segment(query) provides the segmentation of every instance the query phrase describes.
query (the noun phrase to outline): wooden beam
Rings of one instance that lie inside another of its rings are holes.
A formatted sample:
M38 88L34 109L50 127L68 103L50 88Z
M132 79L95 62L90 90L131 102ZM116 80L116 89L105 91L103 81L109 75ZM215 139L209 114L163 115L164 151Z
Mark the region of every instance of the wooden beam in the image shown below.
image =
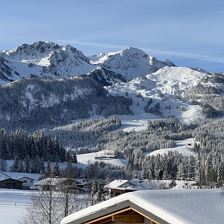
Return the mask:
M144 217L141 215L137 213L123 213L125 214L121 214L113 215L112 217L112 221L126 223L133 223L137 224L138 223L143 224L144 222Z
M113 222L128 223L143 224L144 222L144 218L145 218L150 222L148 223L156 224L160 224L149 217L146 216L137 210L132 208L133 207L127 207L127 208L119 210L115 212L97 218L87 222L84 223L87 224L109 224Z
M137 210L133 208L131 209L144 217L151 222L153 223L151 224L161 224L150 217L147 216Z
M92 222L92 224L105 224L113 222L112 221L112 217L107 217L107 218L96 221Z
M122 213L128 211L132 210L131 209L130 207L123 209L107 215L103 216L87 222L84 224L97 224L101 222L97 222L103 220L107 218L108 218L112 219L112 215L114 215Z

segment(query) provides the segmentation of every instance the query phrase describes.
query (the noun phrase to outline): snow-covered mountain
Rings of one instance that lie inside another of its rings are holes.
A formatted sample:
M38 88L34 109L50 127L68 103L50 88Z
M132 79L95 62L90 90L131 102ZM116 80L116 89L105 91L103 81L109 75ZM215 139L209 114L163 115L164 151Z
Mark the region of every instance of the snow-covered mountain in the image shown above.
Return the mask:
M120 52L104 53L89 58L80 51L69 45L61 46L55 43L47 41L39 41L32 44L23 44L14 49L0 52L0 57L5 60L4 64L7 63L8 69L6 69L18 74L10 79L0 78L2 80L2 84L15 80L34 76L37 77L49 77L54 78L75 76L90 73L95 70L94 75L105 81L109 76L110 81L123 80L128 80L154 72L165 66L175 66L172 62L165 60L166 61L161 61L152 56L147 55L145 52L139 49L131 47Z
M45 63L43 63L42 59L47 57L51 52L56 51L61 49L61 46L52 42L44 41L37 41L39 42L35 42L32 44L23 44L14 49L10 50L4 50L1 54L1 55L9 60L14 61L20 62L24 62L28 63L31 62L35 64L45 65Z
M116 96L112 96L103 88L102 84L96 81L89 76L83 76L81 77L47 80L36 78L18 80L6 85L0 87L0 126L12 129L20 127L25 128L35 128L42 125L45 126L55 124L62 124L71 122L72 120L88 118L92 116L108 116L116 114L130 114L131 112L129 108L131 101L124 97Z
M19 74L13 78L18 79L31 76L46 77L60 77L75 76L88 73L99 67L107 70L107 75L111 71L110 78L115 74L122 75L124 80L130 80L139 76L145 75L155 71L165 66L175 66L172 62L166 60L164 61L157 60L155 57L147 55L145 52L139 49L130 47L119 52L105 53L89 58L80 51L69 45L61 46L55 43L46 41L39 41L32 44L23 44L14 49L0 52L0 56L10 63L9 67ZM114 77L115 80L118 77Z
M86 74L91 77L93 79L100 83L104 86L108 86L113 84L122 82L126 82L126 79L121 75L112 71L102 67L99 67L89 73Z
M12 50L6 50L0 53L0 93L5 97L2 103L4 110L4 115L0 113L0 119L13 121L27 119L33 116L30 112L44 108L45 117L49 117L48 113L52 113L55 108L63 113L68 113L62 111L69 111L66 120L63 115L56 114L47 121L68 122L69 118L80 118L82 113L87 117L98 114L116 114L118 110L120 114L132 114L136 118L143 117L144 119L173 117L188 120L196 120L205 117L219 116L224 114L224 78L223 74L213 74L201 69L195 69L184 67L178 67L168 60L162 61L150 56L140 49L132 48L125 49L122 51L110 53L104 53L90 57L85 56L82 52L69 45L61 46L52 42L39 41L32 44L24 44ZM99 104L97 96L94 96L95 103L90 102L90 96L86 90L86 85L91 82L92 93L100 94L104 91L104 97L110 99L108 102L113 102L114 106L105 105L104 112L96 111L97 105L102 105L102 101ZM69 92L73 85L78 84L73 79L75 77L82 80L82 84L77 93L85 92L84 95L78 93L77 98L79 103L78 108L71 106L72 110L68 110L67 102L72 102L74 99L73 93ZM11 101L15 93L21 97L17 99L19 105L17 114L10 116L15 106ZM33 88L33 82L38 83L39 89L36 95L37 88ZM73 109L79 111L79 114L74 115ZM58 92L64 92L60 97L56 96ZM31 77L35 77L35 81L32 81ZM54 89L56 84L59 89ZM34 100L36 96L39 100Z
M60 46L52 42L39 41L32 44L24 44L14 49L10 50L6 50L0 53L0 56L11 62L15 69L20 75L20 77L29 76L31 75L47 77L72 76L83 74L89 72L95 68L95 65L91 65L88 57L87 57L80 51L73 47L69 45L64 46Z
M147 55L144 51L141 50L136 48L131 47L118 52L117 52L102 54L100 54L91 58L91 62L94 64L100 65L106 68L122 75L128 80L154 72L161 68L165 66L173 66L175 65L171 62L167 60L161 61L156 59L155 57Z

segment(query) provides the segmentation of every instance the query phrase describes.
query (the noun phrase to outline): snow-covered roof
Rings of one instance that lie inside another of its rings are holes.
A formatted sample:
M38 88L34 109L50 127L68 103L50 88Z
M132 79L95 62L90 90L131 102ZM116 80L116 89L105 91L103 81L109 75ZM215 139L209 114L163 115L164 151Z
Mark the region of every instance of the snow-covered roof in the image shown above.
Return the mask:
M68 216L61 221L61 224L79 224L115 212L115 211L129 207L135 208L136 210L141 209L141 214L149 218L150 214L157 218L164 223L181 224L209 224L213 223L218 224L223 224L224 216L224 191L217 189L208 189L206 190L163 190L153 191L155 190L138 191L124 194L100 203L77 212Z
M159 180L154 180L142 179L144 180L137 179L133 179L129 181L130 185L130 187L136 190L145 190L149 189L147 190L154 189L160 189L162 184L165 183Z
M26 178L33 179L34 181L34 182L38 180L39 179L41 175L40 174L28 173L12 172L8 172L0 171L0 181L6 179L12 178L13 179L18 180L22 178Z
M75 182L78 184L84 184L82 185L88 184L92 184L93 182L93 180L81 178L75 178Z
M122 188L122 184L123 185L126 183L128 183L128 180L127 180L117 179L119 180L115 180L106 185L105 188L113 189Z
M133 179L131 180L115 180L106 185L105 188L111 189L128 190L155 190L167 188L170 188L170 186L169 186L172 181L173 180L158 180L140 179ZM177 180L175 181L176 185L175 189L181 189L186 187L192 188L192 185L196 183L195 181L183 181Z
M43 179L39 181L38 181L34 184L37 186L42 186L46 185L55 186L61 184L69 179L67 178L46 178L44 179Z

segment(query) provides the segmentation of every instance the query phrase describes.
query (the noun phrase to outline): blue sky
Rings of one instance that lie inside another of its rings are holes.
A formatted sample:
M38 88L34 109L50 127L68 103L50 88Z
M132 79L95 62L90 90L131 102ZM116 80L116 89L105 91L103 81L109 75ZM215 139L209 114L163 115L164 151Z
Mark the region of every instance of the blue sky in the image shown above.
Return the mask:
M201 67L213 71L224 71L224 0L122 0L18 0L1 0L0 19L0 49L15 48L18 44L27 43L31 43L38 40L48 40L63 44L69 43L82 51L87 55L91 55L95 53L120 50L126 47L131 46L143 49L151 55L172 60L177 64L195 67Z

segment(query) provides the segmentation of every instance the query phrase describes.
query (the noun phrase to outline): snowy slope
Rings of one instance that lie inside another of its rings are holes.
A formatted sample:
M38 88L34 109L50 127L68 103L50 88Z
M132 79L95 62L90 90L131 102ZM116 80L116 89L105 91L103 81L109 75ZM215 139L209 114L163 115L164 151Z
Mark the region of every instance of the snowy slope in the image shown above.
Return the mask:
M197 105L192 105L190 101L186 100L185 97L191 89L201 83L204 78L210 76L209 74L193 70L189 68L183 67L168 67L166 66L153 73L149 74L144 77L138 77L132 80L127 83L117 83L108 87L104 87L113 95L120 95L132 98L132 104L131 109L136 117L142 116L146 119L150 119L174 117L188 121L192 121L197 120L203 118L201 106ZM152 110L155 104L159 104L160 108L158 113L153 113ZM147 113L146 112L145 107L149 107ZM147 106L149 100L153 101ZM206 85L214 85L208 82Z
M8 61L4 58L0 56L0 84L4 84L9 82L20 78L20 76L18 72L17 72L13 66L13 64Z
M148 126L148 120L144 119L146 120L131 120L131 118L127 119L128 118L124 119L121 119L121 127L115 131L119 130L123 130L125 132L139 131L146 130ZM123 116L119 116L120 119Z
M76 48L69 46L71 45L67 45L65 46L60 48L59 50L51 52L47 58L48 66L46 66L46 69L42 72L51 75L61 76L62 75L68 75L66 76L85 74L89 72L95 68L95 66L90 64L89 59L85 56L84 56L82 52L77 50Z
M121 75L110 70L106 69L102 67L98 67L89 73L87 73L87 75L104 86L108 86L114 84L118 82L126 82L126 79Z
M83 154L79 154L77 155L77 159L79 163L89 165L87 164L92 164L96 162L103 162L107 164L109 164L120 167L125 167L127 163L127 160L125 159L108 158L104 159L97 159L94 157L98 157L107 155L106 149L102 151L96 152Z
M158 154L162 155L167 154L170 152L176 152L180 153L184 156L194 156L195 158L196 154L192 151L192 149L194 145L194 139L192 138L188 139L182 140L176 142L176 144L177 146L173 148L167 148L156 150L152 152L149 153L148 156L157 156Z
M97 57L92 58L92 63L104 66L106 68L123 75L127 80L130 80L139 76L142 76L155 71L165 66L171 66L175 65L171 62L167 61L160 61L158 60L154 57L148 55L143 51L139 49L131 47L130 48L122 50L122 51L103 54L101 54Z
M146 87L147 85L152 86L153 84L149 82L156 82L156 86L158 91L161 91L162 94L178 95L180 96L193 87L198 85L203 78L207 76L210 76L206 73L201 72L185 67L165 67L160 69L156 72L152 74L150 74L145 77L150 81L146 82L145 83Z

